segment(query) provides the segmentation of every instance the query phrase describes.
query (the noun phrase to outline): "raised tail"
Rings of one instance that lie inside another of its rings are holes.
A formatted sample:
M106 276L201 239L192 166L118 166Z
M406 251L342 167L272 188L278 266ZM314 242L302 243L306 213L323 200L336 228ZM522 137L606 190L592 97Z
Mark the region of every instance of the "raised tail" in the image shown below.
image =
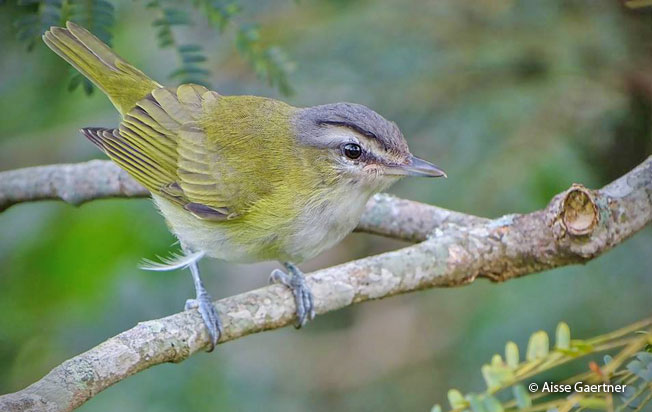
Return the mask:
M119 112L124 115L140 100L146 96L153 90L162 86L148 77L142 72L122 59L105 44L91 33L82 27L72 22L66 22L66 28L52 27L43 35L43 39L47 46L69 63L98 87L106 94Z

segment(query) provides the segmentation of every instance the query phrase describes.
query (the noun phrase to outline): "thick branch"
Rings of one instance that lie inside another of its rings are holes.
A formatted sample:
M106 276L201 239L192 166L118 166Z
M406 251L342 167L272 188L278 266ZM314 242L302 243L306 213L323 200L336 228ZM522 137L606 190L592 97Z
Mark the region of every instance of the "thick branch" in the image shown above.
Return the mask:
M142 197L147 196L148 192L112 161L94 160L88 162L76 164L64 164L32 167L0 172L0 212L17 203L42 200L61 200L76 205L95 199L115 197Z
M422 243L395 251L351 262L312 273L307 280L314 293L317 313L322 314L356 303L427 288L467 284L480 277L501 281L544 270L589 260L610 249L641 229L652 220L652 156L631 172L600 190L591 191L578 184L556 196L545 209L524 215L508 215L493 221L451 213L449 220L428 217L422 222L416 217L407 217L393 213L407 207L396 199L389 201L394 211L384 209L385 198L376 198L370 209L380 207L387 216L396 216L414 227L404 236L402 228L370 220L363 222L362 227L384 228L384 234L416 239L423 238L421 226L436 227ZM179 313L162 319L144 322L59 365L41 380L21 391L0 397L0 411L71 411L107 387L147 368L165 362L180 362L208 346L208 338L197 311ZM282 327L293 323L294 303L290 292L282 286L273 285L215 302L224 322L225 332L220 342L224 342L262 331Z
M490 219L483 218L409 200L402 199L386 194L378 194L370 199L366 206L366 209L355 231L370 233L414 242L424 241L432 234L435 229L448 225L469 226L488 222Z

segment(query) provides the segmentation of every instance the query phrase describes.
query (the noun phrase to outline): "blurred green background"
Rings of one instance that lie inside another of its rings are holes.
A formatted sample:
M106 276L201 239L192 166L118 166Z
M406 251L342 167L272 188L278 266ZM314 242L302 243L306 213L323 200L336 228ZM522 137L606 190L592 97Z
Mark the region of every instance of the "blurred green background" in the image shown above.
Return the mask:
M488 217L527 212L544 207L552 196L577 181L597 189L636 165L652 152L652 15L648 9L629 10L618 1L520 1L288 0L263 3L244 1L239 19L261 23L261 40L281 46L297 66L288 79L295 93L287 98L258 78L235 49L231 30L218 35L198 18L196 27L179 29L179 37L201 43L209 56L210 86L223 94L255 94L282 98L293 105L313 105L342 100L366 104L400 125L415 154L434 161L448 172L448 180L405 180L390 191L407 198ZM175 365L158 366L111 387L83 406L80 411L188 411L211 410L332 411L428 410L436 402L444 402L449 387L475 392L483 388L480 367L511 338L522 346L537 328L552 332L558 321L567 320L576 336L586 337L611 330L649 315L652 308L652 232L649 227L614 250L583 266L569 267L497 285L481 280L467 287L425 291L364 304L322 316L303 330L285 329L247 337ZM17 390L40 378L57 364L142 321L178 312L194 291L188 272L154 273L136 269L141 258L166 254L174 241L149 199L95 201L77 208L57 201L17 205L0 214L0 394ZM83 126L116 126L119 117L101 92L88 97L79 89L68 93L69 67L39 42L29 54L16 38L12 22L25 11L10 2L0 6L0 170L103 157L77 130ZM173 51L158 49L150 11L142 1L117 1L114 49L163 84L177 63ZM216 299L264 285L275 263L239 265L202 261L205 284ZM354 233L337 247L303 266L307 271L400 247L400 242Z

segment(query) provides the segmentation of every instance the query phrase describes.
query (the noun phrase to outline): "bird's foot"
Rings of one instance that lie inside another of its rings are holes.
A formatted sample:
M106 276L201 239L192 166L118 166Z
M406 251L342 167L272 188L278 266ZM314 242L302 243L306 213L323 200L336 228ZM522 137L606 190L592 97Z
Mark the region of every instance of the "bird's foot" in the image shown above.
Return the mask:
M207 329L210 337L211 345L207 352L212 352L216 345L223 331L221 321L211 297L205 290L200 290L197 295L197 298L187 300L185 306L185 310L197 309L201 315L205 326Z
M270 275L270 283L280 283L291 289L295 299L297 317L296 328L300 328L315 317L314 301L313 296L311 291L305 282L305 278L302 272L292 263L287 262L284 265L290 274L288 274L276 268Z

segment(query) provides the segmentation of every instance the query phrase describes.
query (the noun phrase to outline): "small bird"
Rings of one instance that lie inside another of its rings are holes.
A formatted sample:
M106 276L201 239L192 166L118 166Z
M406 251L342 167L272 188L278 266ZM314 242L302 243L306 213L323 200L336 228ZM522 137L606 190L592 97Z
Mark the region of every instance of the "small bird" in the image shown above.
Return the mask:
M211 339L209 352L216 346L222 332L220 318L200 278L197 261L206 256L236 262L281 261L288 273L275 269L269 279L291 289L296 304L297 328L315 317L313 297L297 264L313 257L336 244L355 228L369 198L405 176L445 177L441 168L412 155L399 128L372 110L359 104L337 103L304 108L294 107L275 99L253 96L224 96L195 84L184 84L178 87L164 87L121 58L93 34L75 23L67 22L66 28L52 27L42 36L45 44L105 93L123 118L117 128L84 127L80 132L151 192L152 198L180 243L183 253L161 263L150 263L146 270L171 270L189 267L194 283L197 298L186 301L186 310L196 308L201 315Z

